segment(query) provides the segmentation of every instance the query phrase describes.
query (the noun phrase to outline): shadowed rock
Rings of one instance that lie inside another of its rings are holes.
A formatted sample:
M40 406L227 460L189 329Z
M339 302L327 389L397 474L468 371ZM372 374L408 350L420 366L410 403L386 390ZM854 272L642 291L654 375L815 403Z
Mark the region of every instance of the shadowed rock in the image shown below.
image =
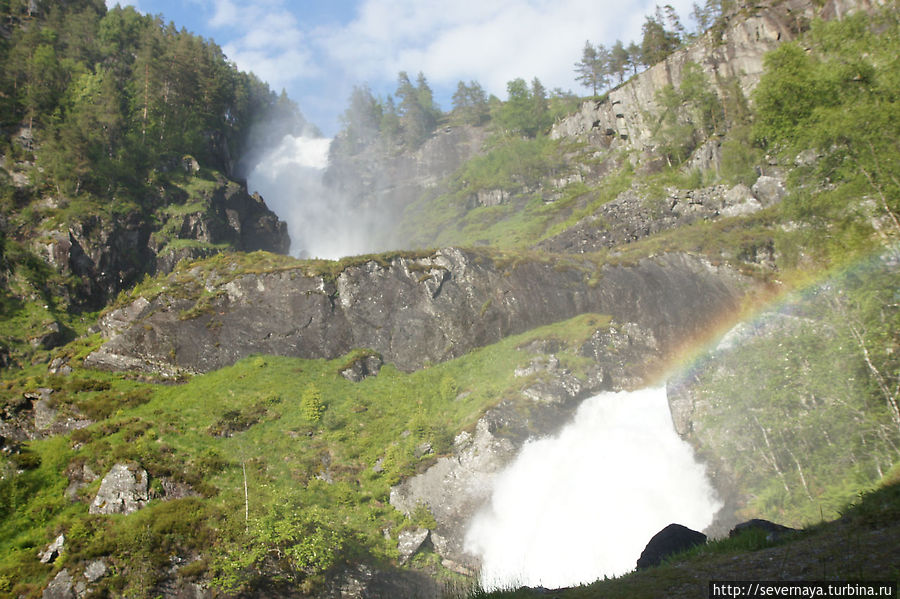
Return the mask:
M652 332L663 350L705 329L713 317L736 309L747 281L728 269L715 267L701 259L682 254L669 254L630 265L598 265L526 258L505 262L483 253L448 248L424 257L395 257L389 263L373 260L349 266L334 278L308 274L306 265L274 272L250 273L218 282L197 270L196 277L206 276L204 300L186 299L175 290L150 299L138 298L133 304L107 314L99 323L108 341L85 360L85 366L117 370L142 370L169 374L212 371L255 353L314 358L336 358L358 347L370 348L406 372L427 364L448 360L511 335L589 312L609 314L621 322L633 322Z
M706 535L679 524L674 523L667 526L651 538L637 562L636 569L639 570L658 565L667 557L699 545L705 544L707 539Z

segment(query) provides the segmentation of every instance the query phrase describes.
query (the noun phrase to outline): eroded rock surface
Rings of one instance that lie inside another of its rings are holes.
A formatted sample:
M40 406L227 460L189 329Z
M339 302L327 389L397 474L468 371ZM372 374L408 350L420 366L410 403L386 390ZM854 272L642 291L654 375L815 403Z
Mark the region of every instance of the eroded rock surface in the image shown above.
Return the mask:
M121 463L116 463L103 479L97 494L88 511L92 514L130 514L144 507L150 499L147 472L141 468L133 468Z
M200 283L206 291L200 311L196 300L163 293L152 299L142 299L106 315L99 324L108 341L84 361L87 366L119 370L143 370L167 373L212 371L255 353L315 358L336 358L355 348L369 348L404 371L460 356L471 349L499 341L506 336L589 312L611 314L618 322L634 322L651 333L663 349L700 332L714 316L735 309L747 283L742 277L689 255L671 254L629 265L606 265L599 267L589 261L582 262L526 259L504 262L482 253L451 248L418 258L397 257L387 264L373 260L348 267L333 279L305 273L304 267L242 276L218 283L213 276ZM210 276L196 270L195 277Z

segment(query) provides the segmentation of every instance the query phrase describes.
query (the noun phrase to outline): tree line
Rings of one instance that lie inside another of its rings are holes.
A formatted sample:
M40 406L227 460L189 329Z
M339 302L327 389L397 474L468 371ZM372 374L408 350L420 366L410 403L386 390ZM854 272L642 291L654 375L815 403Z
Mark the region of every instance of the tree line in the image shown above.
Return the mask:
M366 84L355 86L350 95L348 105L341 117L342 129L332 146L332 152L351 155L376 142L388 147L417 148L441 125L489 125L499 132L532 138L538 136L549 128L556 114L566 111L577 99L572 93L556 89L549 92L537 77L529 83L520 77L507 83L507 100L503 101L493 95L489 96L477 81L459 81L452 97L452 110L445 114L434 100L433 92L424 74L420 72L413 82L404 70L398 74L396 91L383 98L378 98Z
M622 83L628 76L635 75L642 68L646 68L663 60L679 48L695 39L700 33L723 23L725 17L737 4L736 0L708 0L702 5L694 3L691 15L697 26L695 31L688 32L677 12L671 5L657 6L653 15L645 17L640 43L633 41L626 44L618 40L609 48L602 44L594 45L589 40L585 42L581 58L575 65L576 79L595 96L614 85Z
M277 95L252 74L240 72L216 44L163 21L160 16L142 15L131 7L107 9L102 0L77 0L61 3L10 0L1 6L3 21L12 28L9 37L0 37L0 122L5 130L27 127L35 139L34 150L43 182L63 194L76 195L84 191L102 195L140 187L149 173L169 157L194 156L202 164L227 171L252 141L250 131L255 122L278 115L300 123L304 120L286 94Z

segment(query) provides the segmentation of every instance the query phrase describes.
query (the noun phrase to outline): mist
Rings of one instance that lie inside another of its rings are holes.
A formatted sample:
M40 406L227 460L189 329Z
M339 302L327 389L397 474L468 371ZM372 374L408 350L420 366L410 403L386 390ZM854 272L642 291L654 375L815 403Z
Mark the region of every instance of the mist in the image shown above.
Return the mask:
M572 420L557 436L528 442L514 461L497 477L491 500L474 518L466 535L466 550L482 559L481 584L488 589L530 586L557 588L592 582L605 576L615 576L631 571L650 537L673 521L700 531L710 525L720 504L701 464L695 460L692 449L674 430L664 387L628 392L600 394L583 402Z
M304 134L298 135L287 134L277 146L263 153L254 160L255 166L247 175L248 188L261 194L269 208L286 222L291 240L291 254L297 257L334 259L372 251L373 221L364 207L352 204L350 199L323 184L323 175L327 167L331 139Z

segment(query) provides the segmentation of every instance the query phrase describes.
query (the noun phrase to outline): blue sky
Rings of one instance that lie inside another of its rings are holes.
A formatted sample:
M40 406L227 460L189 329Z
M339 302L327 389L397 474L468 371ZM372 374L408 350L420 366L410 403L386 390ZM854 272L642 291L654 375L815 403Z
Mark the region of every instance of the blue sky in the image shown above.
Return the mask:
M585 40L610 45L616 40L639 40L641 23L656 5L653 0L157 0L119 1L148 14L157 14L194 33L216 41L241 70L254 72L277 92L284 88L306 117L330 137L340 128L340 119L353 85L365 83L380 97L394 91L398 71L424 72L442 108L450 109L450 99L458 81L478 81L487 91L505 99L506 81L538 77L548 89L559 88L584 93L575 80L573 64L579 60ZM693 0L669 0L686 23Z

